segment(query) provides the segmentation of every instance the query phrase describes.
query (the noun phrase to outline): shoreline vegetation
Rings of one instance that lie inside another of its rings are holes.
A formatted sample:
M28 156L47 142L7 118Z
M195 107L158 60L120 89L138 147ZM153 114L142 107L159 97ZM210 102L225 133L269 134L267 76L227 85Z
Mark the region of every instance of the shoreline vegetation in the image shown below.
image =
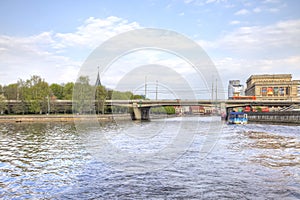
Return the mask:
M30 122L34 123L45 122L73 122L78 120L79 121L86 121L95 120L96 117L99 122L111 122L115 120L130 120L131 122L131 117L129 113L124 113L126 114L94 114L96 115L90 114L83 115L71 114L48 114L50 115L44 114L35 114L29 115L31 114L21 115L0 115L0 124L2 123L11 122L20 123L25 122L23 123ZM151 119L166 118L175 117L178 115L162 115L156 114L151 117Z
M0 123L5 122L14 122L18 123L25 122L34 122L32 123L39 122L72 122L77 120L86 121L92 120L96 118L99 121L107 122L112 121L115 119L122 119L126 120L127 119L131 119L129 114L107 114L101 115L103 114L97 115L88 115L58 114L53 114L47 115L43 114L41 115L35 114L37 115L4 115L0 116Z
M76 82L71 82L63 84L52 83L50 86L44 79L34 74L30 79L24 80L19 79L17 83L2 86L0 83L0 114L16 115L23 114L27 115L34 114L71 114L75 112L77 113L84 114L90 113L90 111L94 109L96 113L112 113L112 107L105 105L105 100L146 99L145 95L135 94L129 91L118 91L107 88L103 85L95 84L91 83L89 76L80 76ZM119 108L113 108L115 113L127 109L118 107ZM66 104L62 101L73 101L78 102L74 104ZM92 105L90 101L93 96L96 104Z

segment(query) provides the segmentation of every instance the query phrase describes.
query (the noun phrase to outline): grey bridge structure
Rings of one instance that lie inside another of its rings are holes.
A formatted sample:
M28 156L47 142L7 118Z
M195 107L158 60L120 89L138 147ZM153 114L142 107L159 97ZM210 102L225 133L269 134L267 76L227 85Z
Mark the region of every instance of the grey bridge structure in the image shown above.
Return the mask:
M213 107L218 108L222 112L227 113L234 108L239 107L244 107L248 106L252 107L259 106L279 107L286 108L293 106L300 107L300 100L238 100L190 100L177 99L173 100L105 100L105 104L108 106L117 106L130 108L131 116L133 120L150 120L150 109L153 107L176 106L200 106ZM72 111L73 100L54 100L56 101L51 101L50 105L61 111L59 112L64 112L64 110ZM21 103L21 101L11 100L6 102L10 111L14 107ZM97 105L97 101L95 100L94 104Z
M239 107L244 107L248 106L252 107L257 106L264 106L285 107L289 107L295 105L300 106L300 100L286 100L282 101L268 100L182 100L176 99L178 100L106 100L106 105L117 106L128 107L132 108L131 111L131 118L134 120L150 120L150 109L153 107L176 106L200 106L215 107L221 110L221 112L227 113L234 108Z

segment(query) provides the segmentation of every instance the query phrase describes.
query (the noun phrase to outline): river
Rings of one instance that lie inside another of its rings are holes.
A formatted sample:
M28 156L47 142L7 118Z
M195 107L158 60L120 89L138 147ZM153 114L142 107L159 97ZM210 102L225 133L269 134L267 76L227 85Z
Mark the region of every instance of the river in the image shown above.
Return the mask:
M181 118L155 119L149 122L140 122L124 121L102 123L97 127L86 127L86 131L80 130L72 123L2 123L0 127L0 199L300 199L300 126L255 124L241 125L223 125L219 131L212 124L220 119L205 117L184 117Z

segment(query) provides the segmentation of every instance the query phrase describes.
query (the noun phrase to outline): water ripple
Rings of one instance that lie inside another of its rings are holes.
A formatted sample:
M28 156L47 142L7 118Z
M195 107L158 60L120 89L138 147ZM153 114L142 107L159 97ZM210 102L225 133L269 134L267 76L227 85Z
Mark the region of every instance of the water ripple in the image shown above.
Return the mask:
M251 124L244 126L224 126L223 131L220 135L214 148L204 157L199 156L202 144L205 139L209 118L201 118L200 123L200 129L196 131L192 125L184 127L188 137L193 131L194 141L181 157L175 160L170 160L170 164L162 169L136 173L121 170L112 166L115 163L108 163L95 157L87 151L88 145L85 138L96 132L77 133L73 124L69 123L13 124L8 123L0 125L0 199L7 199L300 199L300 145L299 126L290 126ZM135 133L136 128L130 123L121 125L127 126L131 133L125 137L119 134L120 128L113 124L103 124L103 132L108 136L116 138L122 149L130 149L134 143L126 143L132 136L138 145L148 139L152 141L151 148L160 147L159 139L150 134ZM156 121L141 125L145 129L157 128L160 122ZM179 119L169 119L168 123L179 123ZM120 165L129 165L124 161L115 161ZM141 151L146 147L140 146Z

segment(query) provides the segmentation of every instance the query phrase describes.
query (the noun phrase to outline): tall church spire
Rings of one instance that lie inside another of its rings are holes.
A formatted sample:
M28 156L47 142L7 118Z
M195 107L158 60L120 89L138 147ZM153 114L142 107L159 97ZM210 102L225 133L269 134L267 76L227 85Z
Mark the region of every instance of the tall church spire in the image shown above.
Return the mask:
M101 86L102 85L100 79L99 70L99 66L98 68L98 72L96 81L95 86Z

